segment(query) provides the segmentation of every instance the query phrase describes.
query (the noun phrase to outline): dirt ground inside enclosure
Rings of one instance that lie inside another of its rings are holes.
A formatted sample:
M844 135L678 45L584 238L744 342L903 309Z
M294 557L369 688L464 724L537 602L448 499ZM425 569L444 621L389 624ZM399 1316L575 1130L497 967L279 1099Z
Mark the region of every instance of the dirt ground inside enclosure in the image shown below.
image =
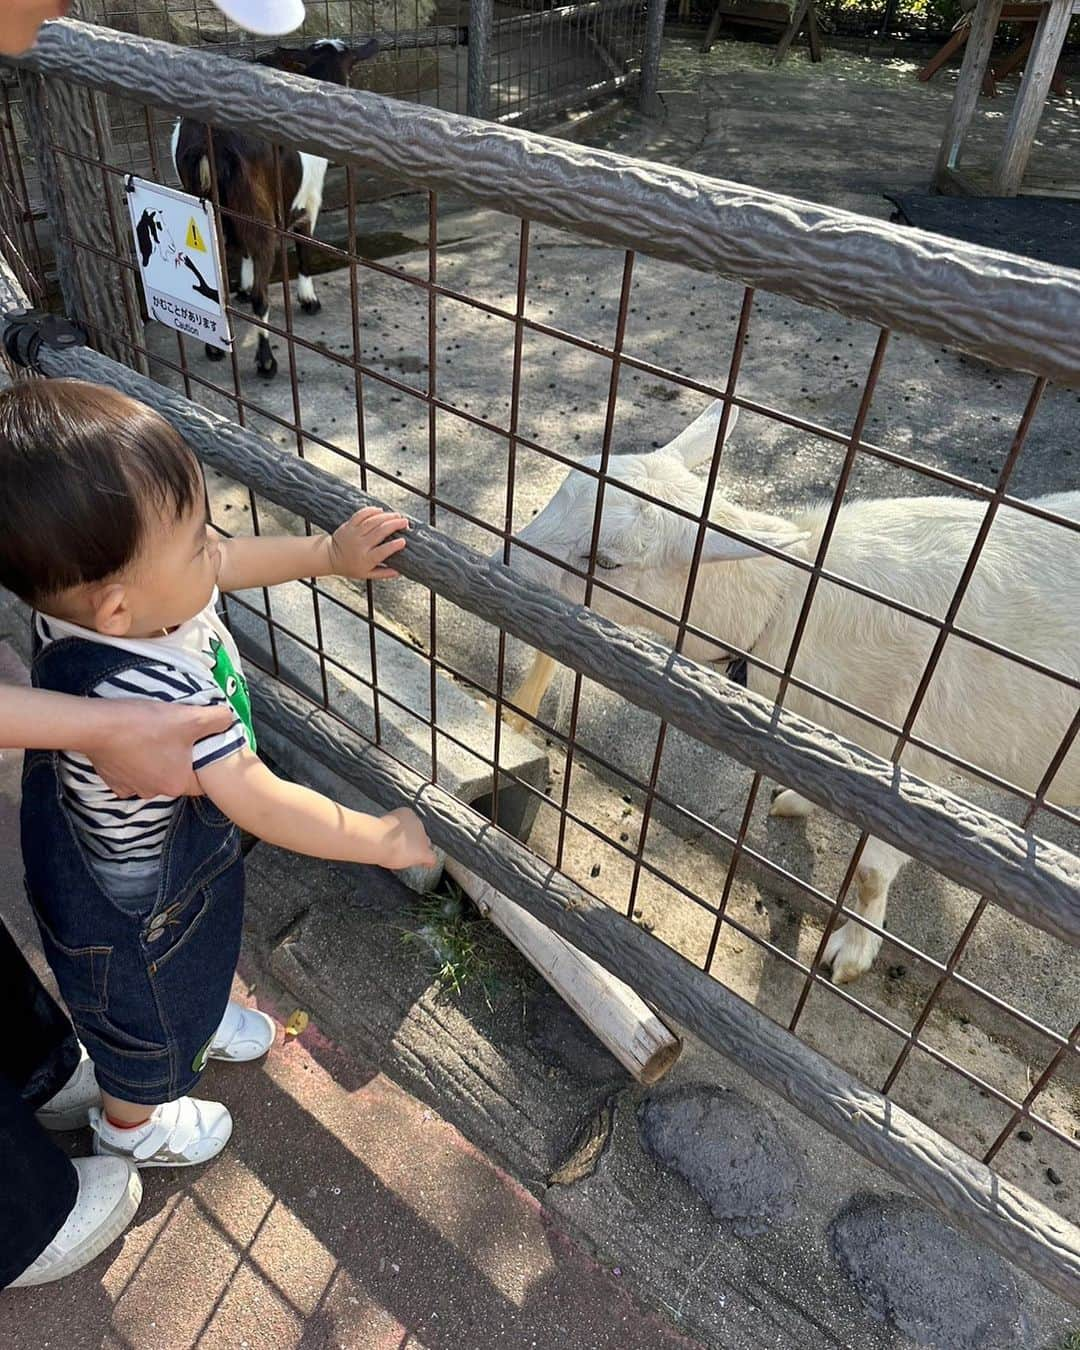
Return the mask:
M775 71L764 48L721 43L708 58L679 38L667 43L662 82L669 117L652 122L625 111L594 136L599 144L882 217L891 210L882 193L926 187L955 75L920 86L912 66L832 53L816 68L799 53ZM356 277L363 360L377 376L363 380L364 442L373 492L419 516L426 516L429 417L421 397L433 377L440 400L504 427L510 414L512 323L451 299L436 302L437 367L428 370L427 300L426 201L414 195L363 209L359 233L397 232L402 249ZM931 465L989 484L1004 459L1032 381L899 335L891 342L867 428L871 440ZM954 985L924 1029L929 1044L965 1065L985 1086L972 1085L917 1050L893 1087L893 1098L976 1154L991 1144L1010 1114L992 1092L1023 1099L1054 1051L1050 1040L977 994ZM292 450L298 439L281 422L301 421L305 457L355 483L354 457L359 447L354 376L344 363L353 350L350 276L342 271L320 277L321 315L293 314L297 343L276 342L281 374L269 385L254 378L254 333L241 333L239 365L247 424ZM639 835L643 794L629 781L647 779L656 745L656 722L597 687L583 688L569 804L602 835L568 827L564 869L620 909L627 908ZM876 339L875 330L759 292L740 384L741 395L844 432L850 428ZM742 295L737 286L640 255L635 261L626 346L628 353L692 378L723 382ZM751 775L723 757L674 732L667 737L659 787L703 822L694 827L657 808L647 837L647 860L714 907L722 893L727 865L705 825L738 830ZM1071 1030L1080 1001L1080 960L1075 952L990 906L960 964L959 974L1061 1036ZM519 426L525 437L575 458L600 450L610 369L608 361L570 343L525 333ZM746 412L725 454L718 490L748 505L783 513L831 493L843 448ZM529 255L527 315L600 344L612 341L624 255L547 228L533 228ZM507 311L514 307L518 250L517 221L443 198L439 205L438 277L441 284ZM442 411L437 416L437 489L442 500L498 528L506 511L506 441ZM903 1042L819 982L810 996L800 1029L806 1039L870 1084L880 1087ZM915 864L895 882L888 922L895 939L944 962L971 913L976 897ZM768 784L764 785L748 842L829 896L835 895L856 835L819 812L805 824L767 820ZM1040 408L1012 484L1018 496L1034 496L1076 486L1080 478L1079 394L1050 388ZM811 960L822 932L824 905L766 884L740 867L728 911L739 924L804 963ZM651 375L623 368L613 439L619 452L664 443L701 410L707 400ZM804 977L730 926L723 928L711 973L773 1017L788 1021ZM1001 1172L1059 1211L1080 1218L1080 1178L1075 1153L1035 1125L1031 1141L1013 1137L996 1160ZM896 943L886 943L872 971L848 992L906 1032L937 979L933 969ZM705 961L714 924L710 912L642 872L634 903L635 917L693 961ZM494 687L497 638L479 619L438 603L438 656L469 680ZM378 590L380 610L406 641L427 648L430 604L422 588L404 581ZM524 447L518 453L513 519L518 528L548 500L565 470ZM933 494L933 482L865 458L852 473L849 496ZM1080 155L1080 109L1053 99L1040 133L1039 161ZM1075 1062L1041 1097L1042 1114L1070 1137L1080 1128ZM363 673L366 648L359 625L343 622L323 639L341 662ZM246 493L214 480L215 517L230 529L251 521ZM1003 128L1014 94L981 103L975 141L986 145ZM437 527L486 552L495 537L442 508ZM542 807L530 842L552 857L559 829L555 808ZM558 679L543 712L566 731L572 680ZM210 366L194 346L187 353L193 374L231 388L230 366ZM1018 804L970 785L963 792L1015 819ZM1076 832L1045 818L1039 832L1077 849ZM152 341L166 362L177 359L174 335L155 329ZM229 399L192 385L192 395L224 413L235 411ZM552 801L562 798L564 763L552 745ZM512 641L508 671L516 679L529 654ZM154 374L179 388L181 376L164 366ZM262 529L281 516L262 502ZM284 323L280 291L274 291L274 321ZM616 775L590 761L590 751L618 768ZM291 361L298 375L295 407L288 374Z

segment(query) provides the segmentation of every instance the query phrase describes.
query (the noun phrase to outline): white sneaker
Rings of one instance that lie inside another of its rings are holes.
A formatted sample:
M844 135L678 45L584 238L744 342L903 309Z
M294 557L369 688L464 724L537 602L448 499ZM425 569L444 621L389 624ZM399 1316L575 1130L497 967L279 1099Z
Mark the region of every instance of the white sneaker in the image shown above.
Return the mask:
M142 1182L135 1167L128 1159L91 1157L72 1159L79 1178L79 1189L75 1205L58 1233L34 1262L8 1288L36 1286L64 1278L90 1262L102 1252L125 1230L135 1213L142 1195Z
M223 1104L185 1097L157 1106L147 1122L130 1130L114 1127L99 1109L90 1110L90 1124L95 1133L94 1154L129 1158L138 1167L183 1167L205 1163L220 1153L231 1136L233 1125L231 1114Z
M207 1051L210 1059L238 1062L245 1062L257 1059L266 1054L273 1044L276 1036L276 1024L269 1016L261 1012L231 1001Z
M58 1092L36 1112L36 1118L45 1129L53 1131L66 1131L81 1128L88 1123L90 1108L101 1106L101 1095L96 1079L93 1063L84 1047L80 1043L81 1059L70 1078Z

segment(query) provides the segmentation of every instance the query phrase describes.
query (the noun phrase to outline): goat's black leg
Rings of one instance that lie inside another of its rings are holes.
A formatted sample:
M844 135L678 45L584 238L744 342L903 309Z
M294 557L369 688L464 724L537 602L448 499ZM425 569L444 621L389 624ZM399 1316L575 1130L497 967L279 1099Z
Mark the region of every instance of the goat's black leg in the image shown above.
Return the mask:
M268 322L270 313L269 294L269 283L272 261L272 249L266 249L258 254L254 261L254 270L251 294L252 311L257 319L264 323ZM264 330L259 330L256 357L256 370L258 375L266 379L273 378L277 371L277 362L272 352L268 333Z

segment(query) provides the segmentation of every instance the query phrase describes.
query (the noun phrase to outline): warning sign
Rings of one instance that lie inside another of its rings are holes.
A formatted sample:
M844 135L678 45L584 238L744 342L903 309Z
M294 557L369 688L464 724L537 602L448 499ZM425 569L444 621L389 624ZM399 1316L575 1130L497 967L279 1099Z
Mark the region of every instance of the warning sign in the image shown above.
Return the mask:
M187 335L224 350L231 350L232 340L224 305L222 275L212 204L177 190L130 176L126 184L128 204L148 310L151 317Z
M189 222L185 243L186 247L203 253L207 252L207 248L200 233L199 226L193 215Z

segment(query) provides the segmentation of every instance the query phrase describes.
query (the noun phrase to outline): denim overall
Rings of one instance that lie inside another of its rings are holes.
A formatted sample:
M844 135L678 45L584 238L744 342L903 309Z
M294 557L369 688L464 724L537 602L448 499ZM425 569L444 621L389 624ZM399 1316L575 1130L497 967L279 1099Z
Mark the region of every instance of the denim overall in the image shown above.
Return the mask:
M238 829L206 798L178 797L165 839L156 887L140 901L119 900L108 894L89 862L65 802L55 752L32 751L25 758L22 789L21 837L27 889L48 959L77 1030L93 1061L101 1088L117 1098L141 1104L160 1104L186 1094L200 1078L210 1041L224 1014L240 949L245 881ZM103 644L69 637L36 651L32 674L35 687L87 697L102 680L127 670L154 667L151 661Z

